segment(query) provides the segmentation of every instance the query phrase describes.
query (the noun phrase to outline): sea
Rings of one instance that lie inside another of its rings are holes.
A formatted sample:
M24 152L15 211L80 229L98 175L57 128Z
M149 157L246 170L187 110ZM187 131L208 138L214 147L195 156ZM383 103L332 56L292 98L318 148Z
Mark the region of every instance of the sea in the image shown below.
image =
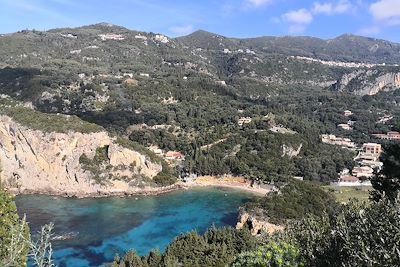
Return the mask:
M17 196L16 203L20 216L25 215L30 227L31 234L33 239L37 238L41 227L50 222L54 223L53 237L52 242L54 263L60 267L79 267L104 266L108 263L112 262L117 254L121 256L131 250L135 250L138 255L145 255L153 249L159 249L162 253L170 242L178 236L193 230L201 234L213 225L217 227L236 225L238 213L238 208L245 203L255 198L250 193L232 189L220 188L193 188L195 189L177 191L155 196L120 198L116 197L106 198L79 199L33 195ZM29 265L33 266L30 261Z

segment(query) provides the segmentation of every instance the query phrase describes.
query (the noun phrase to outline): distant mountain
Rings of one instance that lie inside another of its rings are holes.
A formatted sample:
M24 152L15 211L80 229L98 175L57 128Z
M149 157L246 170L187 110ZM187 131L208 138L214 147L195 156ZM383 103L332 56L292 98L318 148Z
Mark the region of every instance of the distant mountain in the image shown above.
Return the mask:
M15 87L15 80L9 80L21 73L17 71L4 70L0 89L0 93L10 94L23 98L38 101L43 91L55 91L69 83L76 82L79 74L84 74L88 77L120 77L127 72L131 77L146 83L156 82L162 84L181 81L193 77L209 80L215 83L226 83L231 93L241 97L259 98L270 94L270 90L295 85L354 92L356 94L375 94L381 91L397 89L400 85L398 80L400 69L397 65L400 61L400 44L392 43L387 41L351 35L343 35L331 40L326 40L310 37L262 37L246 39L230 38L200 30L184 37L170 38L161 34L141 32L106 23L101 23L75 28L62 28L50 30L45 32L24 30L16 33L0 36L0 67L23 68L26 75L27 69L33 69L35 79L27 79L29 83L18 82L19 86ZM142 80L147 74L152 79ZM26 90L24 86L38 89Z
M262 37L243 39L229 38L200 30L186 36L178 38L179 41L191 47L197 47L211 49L216 49L222 46L227 47L245 47L267 53L310 57L325 60L372 63L381 63L396 64L400 63L400 44L378 39L359 36L346 34L330 40L325 40L313 37L293 37L289 36L281 37Z
M347 34L330 40L324 40L312 37L263 37L244 40L247 45L252 46L268 53L280 53L290 55L304 56L327 60L354 62L381 63L385 63L396 64L400 63L400 44L392 43L388 41Z

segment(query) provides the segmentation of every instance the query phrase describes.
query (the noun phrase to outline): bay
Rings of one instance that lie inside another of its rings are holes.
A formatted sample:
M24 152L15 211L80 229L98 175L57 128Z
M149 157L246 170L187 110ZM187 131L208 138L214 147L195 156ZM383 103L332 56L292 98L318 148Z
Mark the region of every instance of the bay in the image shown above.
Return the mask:
M251 194L236 190L220 188L198 188L194 189L174 192L157 196L122 198L85 199L71 199L47 196L17 196L16 203L20 217L25 213L33 238L42 225L53 222L55 226L54 233L56 240L52 241L54 252L53 257L57 266L81 267L101 266L113 260L116 254L123 255L132 248L140 255L145 255L152 249L159 248L162 252L173 239L181 234L194 230L201 234L214 224L218 227L235 225L238 213L238 207L255 198Z

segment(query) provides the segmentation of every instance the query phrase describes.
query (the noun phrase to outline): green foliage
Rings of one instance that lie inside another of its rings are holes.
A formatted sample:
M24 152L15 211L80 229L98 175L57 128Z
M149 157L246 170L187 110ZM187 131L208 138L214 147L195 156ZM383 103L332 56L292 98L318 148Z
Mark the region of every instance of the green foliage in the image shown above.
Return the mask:
M20 224L20 222L16 207L12 196L7 193L1 188L0 189L0 261L0 265L13 267L26 266L27 255L29 248L25 241L29 239L29 229L27 224Z
M111 165L109 164L108 151L109 146L103 146L105 147L100 147L96 148L96 151L94 156L91 160L86 154L82 154L79 159L79 162L84 170L91 172L94 176L94 178L96 182L101 184L105 182L102 175L104 174L104 169L110 169Z
M105 147L100 147L96 148L96 151L94 156L93 159L88 158L86 154L82 154L79 159L79 163L81 164L83 169L91 172L94 174L99 174L100 168L100 166L109 160L108 157L108 146L103 146Z
M103 131L104 130L102 127L95 124L86 122L82 120L75 116L66 117L65 115L49 114L44 113L27 108L19 106L9 107L11 106L0 105L0 114L4 114L10 116L17 122L32 129L47 132L56 132L60 133L77 132L87 133Z
M112 266L115 267L144 267L163 266L167 267L184 266L202 267L215 266L225 266L231 262L240 251L246 251L254 249L256 245L256 239L250 235L249 231L240 231L230 228L217 229L214 226L201 236L194 232L188 233L176 238L167 248L164 254L161 256L158 251L151 251L148 256L138 257L134 252L130 252L122 259L116 258Z
M400 254L397 252L400 245L400 220L398 220L400 213L400 203L398 198L393 201L385 197L377 202L370 203L354 201L344 206L338 216L330 219L326 216L322 218L310 217L295 224L288 229L288 234L292 240L296 241L302 257L307 266L342 266L346 267L355 266L396 266L400 260Z
M177 179L177 175L176 172L172 171L170 167L168 166L167 162L163 160L161 163L162 165L162 171L159 173L154 177L153 176L153 180L157 185L164 186L168 186L173 184L176 183Z
M249 203L245 206L245 209L251 212L268 219L271 223L280 224L284 224L289 220L299 220L310 214L321 217L326 213L333 215L335 214L338 207L338 205L333 195L329 192L327 192L317 185L306 181L303 182L292 179L280 188L279 192L274 192L259 200L257 202Z
M254 239L247 231L237 231L233 229L225 228L219 230L215 228L210 228L203 236L199 236L196 232L192 232L177 238L167 247L164 257L165 262L173 262L183 266L225 266L225 264L231 262L235 256L240 251L250 249L254 247Z
M177 180L175 176L169 173L161 172L160 173L156 175L153 179L154 182L158 185L162 186L166 186L173 185Z
M399 122L394 126L393 130L400 132L400 122Z
M275 241L271 240L262 246L258 247L255 251L241 253L240 255L236 257L234 261L231 265L233 267L296 267L305 266L301 262L299 250L296 246L287 242L280 240Z
M383 167L380 173L375 174L371 181L374 189L371 193L371 197L375 200L379 200L382 196L382 195L386 195L389 199L395 199L400 191L400 144L393 144L385 148L381 160L383 163Z

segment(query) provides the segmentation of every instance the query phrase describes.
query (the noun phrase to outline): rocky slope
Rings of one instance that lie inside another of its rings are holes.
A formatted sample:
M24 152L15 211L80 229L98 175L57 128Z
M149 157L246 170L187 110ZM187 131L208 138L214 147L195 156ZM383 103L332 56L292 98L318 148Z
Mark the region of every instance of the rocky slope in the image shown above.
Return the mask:
M236 225L236 229L242 229L248 226L250 230L252 235L258 235L262 233L272 234L276 232L277 231L281 231L285 228L283 226L272 224L265 220L266 219L249 213L243 210L241 210L238 217L238 221Z
M36 130L32 130L15 122L9 116L0 116L0 146L1 180L4 185L15 193L41 193L74 196L91 196L129 194L140 193L145 183L141 185L141 181L149 180L162 170L162 165L152 162L142 154L119 145L105 132L83 134L78 132L60 133L46 133ZM90 165L91 161L96 160L96 165L91 169L86 165ZM99 157L98 153L106 153L103 158ZM82 162L84 157L86 161Z
M335 89L339 91L344 91L348 90L353 92L358 95L374 95L382 91L390 91L400 89L400 72L398 71L383 72L379 70L375 69L369 70L364 69L360 69L344 75L334 86L334 90Z

